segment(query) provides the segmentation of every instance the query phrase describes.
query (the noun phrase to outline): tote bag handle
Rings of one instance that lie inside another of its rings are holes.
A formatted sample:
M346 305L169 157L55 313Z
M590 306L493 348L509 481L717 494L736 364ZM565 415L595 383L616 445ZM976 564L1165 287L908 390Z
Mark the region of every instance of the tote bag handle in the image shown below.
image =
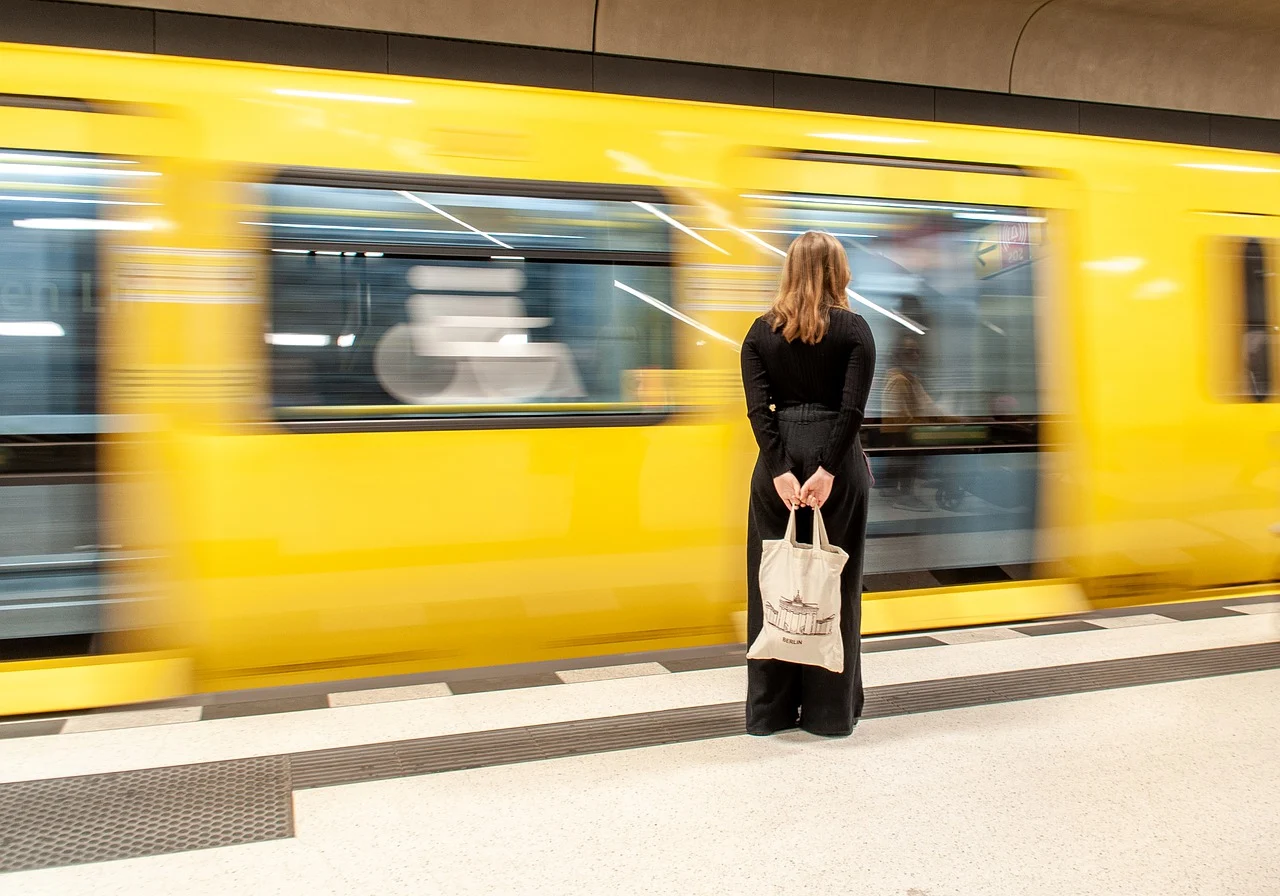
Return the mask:
M822 516L820 509L815 508L813 512L813 539L812 550L817 551L829 551L831 547L828 535Z
M823 521L820 509L815 508L813 512L813 542L810 550L818 552L828 551L831 546L825 525ZM787 526L783 538L792 547L800 547L796 538L796 512L793 508L790 512Z

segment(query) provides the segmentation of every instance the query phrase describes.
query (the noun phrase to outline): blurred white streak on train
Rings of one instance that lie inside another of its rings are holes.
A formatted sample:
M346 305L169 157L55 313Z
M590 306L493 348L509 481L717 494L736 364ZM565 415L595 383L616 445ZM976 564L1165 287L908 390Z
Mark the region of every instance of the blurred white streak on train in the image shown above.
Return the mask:
M708 335L733 347L735 351L740 351L740 347L737 341L709 327L686 315L667 304L615 279L614 286L634 296L676 319Z
M115 169L92 167L81 167L45 164L0 162L0 173L33 176L62 176L66 175L81 176L138 177L158 177L160 172L129 169Z
M682 223L646 202L634 201L635 205L657 217L664 222L686 234L703 244L725 255L729 255L729 252Z
M56 158L58 162L85 165L137 165L137 161L132 159L86 156L68 156L59 154ZM48 165L50 161L50 156L37 153L11 152L0 152L0 162L13 162L32 163ZM62 170L67 170L61 166L55 166Z
M406 98L321 91L286 88L278 88L272 91L275 95L302 98L378 104L405 105L413 104L413 100Z
M1139 257L1125 256L1111 258L1085 261L1082 266L1088 270L1099 272L1123 274L1136 272L1146 265L1145 259Z
M0 201L45 203L80 204L122 206L156 206L160 203L133 201L60 197L8 195L0 195ZM67 186L63 185L40 184L42 188Z
M846 288L846 294L855 301L885 316L918 335L925 335L925 329L913 322L869 300L850 288Z
M60 337L65 336L65 331L62 326L53 321L0 321L0 336L21 337Z
M428 209L478 235L506 249L513 250L514 247L481 230L408 191L396 191L399 195Z
M264 336L266 343L277 346L304 347L321 347L328 346L331 340L328 335L320 334L292 333L269 333Z
M1244 173L1271 174L1280 173L1280 169L1265 167L1240 165L1224 163L1180 163L1178 167L1193 169L1234 173Z
M897 145L926 143L927 141L922 139L883 135L836 133L813 133L806 135L812 138L881 144L892 144Z
M84 218L26 218L12 221L14 227L25 229L81 231L149 231L157 228L155 222L122 221Z
M764 250L777 255L780 257L785 257L786 251L776 247L747 230L730 225L731 230Z
M954 212L953 217L960 220L969 220L1008 223L1045 223L1045 217L1008 214L1002 214L983 212Z

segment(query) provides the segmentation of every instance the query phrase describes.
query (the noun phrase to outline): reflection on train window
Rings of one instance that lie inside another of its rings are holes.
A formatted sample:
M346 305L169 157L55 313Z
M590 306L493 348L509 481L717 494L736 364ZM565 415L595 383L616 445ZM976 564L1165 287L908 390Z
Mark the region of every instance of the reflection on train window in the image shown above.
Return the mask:
M463 415L469 414L638 413L666 411L657 373L672 366L673 309L669 263L670 227L655 204L633 201L277 184L266 188L270 208L256 224L269 231L272 248L272 305L269 332L275 406L283 417L307 419Z
M0 639L83 635L98 631L97 512L94 441L102 420L97 416L98 246L100 231L128 226L115 216L142 202L135 192L150 173L130 160L21 150L0 150L0 228L4 235L0 242L0 617Z
M1240 294L1242 303L1239 334L1239 396L1247 401L1265 401L1274 394L1272 379L1272 343L1275 337L1271 322L1268 256L1263 243L1256 239L1242 240L1238 249L1239 269L1241 280Z
M126 187L142 173L131 162L51 153L0 151L0 169L4 182L0 197L0 312L0 433L62 434L91 432L95 429L97 316L96 285L98 232L115 225L108 212L129 201Z
M1034 336L1034 303L1037 263L1044 250L1044 216L1026 209L822 196L753 195L758 235L782 250L805 229L826 230L838 238L847 250L852 274L850 306L865 316L875 335L880 362L867 413L869 418L900 418L905 424L928 418L1035 415L1037 399Z
M1034 561L1037 481L1040 474L1035 323L1039 273L1046 250L1046 216L1033 209L816 195L754 194L748 196L749 232L779 254L795 236L809 229L828 231L846 247L851 269L850 306L864 316L875 334L878 358L863 434L877 480L869 525L868 588L879 590L1026 577Z

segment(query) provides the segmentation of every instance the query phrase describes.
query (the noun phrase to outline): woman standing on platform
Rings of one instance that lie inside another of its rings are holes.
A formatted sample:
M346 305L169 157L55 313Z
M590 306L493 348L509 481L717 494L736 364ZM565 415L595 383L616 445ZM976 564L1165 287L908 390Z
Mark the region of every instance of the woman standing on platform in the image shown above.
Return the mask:
M753 322L742 347L741 362L748 414L760 451L751 482L748 529L748 644L753 643L764 625L759 578L763 539L782 539L792 508L821 508L830 541L849 553L842 573L840 626L845 658L843 673L777 660L748 660L747 731L760 736L799 726L816 735L845 736L851 733L864 707L860 655L861 590L870 472L858 438L875 366L875 344L867 322L847 307L846 290L851 277L844 247L830 234L809 231L792 242L783 265L780 288L771 310ZM811 540L812 513L801 511L797 523L799 541Z

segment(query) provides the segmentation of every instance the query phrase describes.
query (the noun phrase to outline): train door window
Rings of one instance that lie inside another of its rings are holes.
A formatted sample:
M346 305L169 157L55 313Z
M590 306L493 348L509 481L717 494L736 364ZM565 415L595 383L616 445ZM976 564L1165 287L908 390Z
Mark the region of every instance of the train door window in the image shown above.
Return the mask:
M374 186L287 179L264 187L266 208L248 224L263 230L271 246L271 309L267 332L277 416L292 421L411 425L414 418L461 426L474 416L543 420L557 426L588 417L652 419L667 410L662 391L652 387L674 363L673 331L683 316L672 307L671 231L680 213L653 194L620 195L618 190L486 182L387 183Z
M99 427L97 385L99 327L98 256L100 232L116 227L112 206L138 204L128 191L142 173L133 162L105 157L29 151L0 151L0 227L5 234L0 243L0 596L0 655L25 655L12 644L84 636L99 630L95 602L97 520L95 445Z
M846 247L851 268L850 307L865 316L875 336L878 359L862 439L872 456L877 480L868 532L879 544L868 551L868 588L918 587L924 573L944 585L1026 577L1035 558L1035 511L1038 470L1038 397L1036 309L1046 245L1046 215L1036 209L821 195L749 194L749 232L776 256L799 234L810 229L829 231Z

